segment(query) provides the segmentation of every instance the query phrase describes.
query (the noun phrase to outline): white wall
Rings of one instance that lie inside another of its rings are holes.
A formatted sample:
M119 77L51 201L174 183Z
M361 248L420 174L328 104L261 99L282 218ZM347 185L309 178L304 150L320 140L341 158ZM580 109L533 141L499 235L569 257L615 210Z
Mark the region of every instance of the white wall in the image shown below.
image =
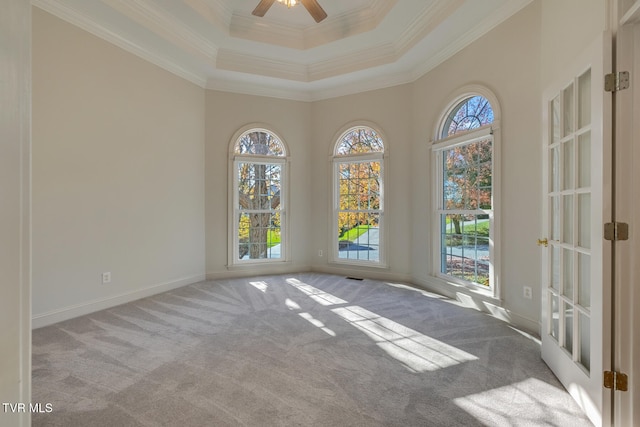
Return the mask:
M413 259L412 272L418 283L444 291L451 296L456 296L455 292L432 279L429 262L432 253L430 220L433 208L428 190L432 180L429 146L439 119L455 91L466 85L479 84L491 90L498 99L502 113L501 132L501 168L500 221L496 223L500 230L501 259L499 273L502 303L460 290L460 294L471 295L479 308L495 310L497 314L527 329L537 331L540 313L540 251L536 245L540 228L541 163L540 76L540 2L535 2L496 28L414 83L412 111L414 124L412 165L415 198L413 223L414 237L412 248ZM533 288L534 299L528 300L523 298L523 285Z
M22 0L3 1L0 16L0 259L0 288L2 292L0 299L0 403L26 403L30 402L31 354L30 283L30 153L31 62L30 58L31 44L31 13L29 3ZM9 427L16 426L26 426L30 424L29 414L12 414L0 409L0 425Z
M310 157L311 147L310 120L311 104L303 102L285 100L208 90L206 100L206 238L207 277L214 278L256 274L304 271L309 270L309 234L312 226L309 200L314 197L308 192L311 177L310 164L317 160ZM291 261L287 263L279 263L257 267L237 267L227 268L228 258L228 221L227 192L229 188L229 147L233 136L241 127L256 123L261 123L282 138L289 150L290 163L289 180L290 186L289 197L291 201L289 215L291 240L290 238Z
M204 90L34 7L33 16L33 312L36 327L204 278L204 157L205 105ZM112 284L101 285L101 271L112 273Z

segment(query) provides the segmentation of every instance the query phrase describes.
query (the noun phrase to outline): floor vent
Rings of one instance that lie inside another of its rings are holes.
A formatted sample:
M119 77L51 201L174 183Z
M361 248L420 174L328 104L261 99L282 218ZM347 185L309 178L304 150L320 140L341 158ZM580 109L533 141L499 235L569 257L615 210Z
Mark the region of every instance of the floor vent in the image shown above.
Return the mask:
M361 281L363 281L363 278L354 277L350 276L347 276L346 279Z

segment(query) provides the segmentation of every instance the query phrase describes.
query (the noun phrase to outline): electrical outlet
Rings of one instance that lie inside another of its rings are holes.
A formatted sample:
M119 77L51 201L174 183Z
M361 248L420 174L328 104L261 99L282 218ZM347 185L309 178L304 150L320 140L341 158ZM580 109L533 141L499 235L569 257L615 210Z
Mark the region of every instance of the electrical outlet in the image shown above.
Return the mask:
M322 257L323 255L323 250L319 249L321 250L318 250L318 257Z
M523 289L523 297L527 299L532 299L532 288L527 286L524 286Z
M102 284L106 284L111 283L111 273L109 272L104 272L101 274Z

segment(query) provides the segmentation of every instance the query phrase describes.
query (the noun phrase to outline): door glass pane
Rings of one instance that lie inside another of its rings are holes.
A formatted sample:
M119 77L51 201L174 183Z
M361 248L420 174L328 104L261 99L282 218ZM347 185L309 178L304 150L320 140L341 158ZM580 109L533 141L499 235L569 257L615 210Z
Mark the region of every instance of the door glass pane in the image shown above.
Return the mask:
M563 230L563 242L571 244L573 243L573 195L567 195L563 197L563 218L562 222Z
M565 335L565 339L564 348L570 353L574 352L573 351L573 307L569 304L563 303L564 307Z
M551 105L551 110L552 132L551 143L555 143L559 140L561 136L560 125L560 116L561 112L560 107L560 94L552 100Z
M589 125L591 122L591 72L589 70L578 78L578 124L579 128Z
M549 334L557 340L558 340L559 334L559 301L558 296L554 295L550 293L550 305L551 303L550 311L551 315L550 316L550 329Z
M552 249L551 270L551 287L559 292L560 285L559 287L560 279L560 249L554 246Z
M578 187L584 188L591 185L591 136L590 132L588 132L579 136L578 143L578 168L579 178Z
M568 140L563 145L563 154L564 158L563 165L563 187L565 190L574 189L574 145L573 140Z
M560 206L560 202L561 196L556 196L551 198L551 210L552 208L551 217L552 215L551 222L551 239L555 241L560 241L560 213L561 215Z
M578 246L586 248L590 248L591 242L590 236L591 234L591 195L589 193L578 195Z
M563 107L564 117L563 124L564 128L563 137L569 135L574 132L574 106L573 97L574 91L573 84L570 84L563 92Z
M583 307L590 309L590 276L591 278L590 269L590 255L579 253L578 256L578 303Z
M551 178L550 180L551 184L551 191L555 192L560 190L560 185L559 181L560 173L559 175L560 165L560 150L559 146L551 148L551 170L550 168Z
M558 142L560 139L560 94L551 101L551 143Z
M569 298L573 300L573 251L564 248L563 253L563 294Z
M579 361L589 372L590 368L590 321L589 317L582 313L581 313L579 317L580 343L580 354Z

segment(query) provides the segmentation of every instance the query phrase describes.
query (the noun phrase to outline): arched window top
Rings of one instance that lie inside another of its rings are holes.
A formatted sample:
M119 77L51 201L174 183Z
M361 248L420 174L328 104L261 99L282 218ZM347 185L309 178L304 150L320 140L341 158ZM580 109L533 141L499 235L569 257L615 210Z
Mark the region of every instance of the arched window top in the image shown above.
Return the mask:
M473 95L465 98L453 107L446 116L440 137L445 138L460 132L469 131L493 123L494 119L494 111L488 99L480 95Z
M256 128L243 132L237 139L234 146L234 153L242 155L257 155L282 157L286 156L286 150L285 146L277 136L270 132L264 129L254 129Z
M384 145L382 139L376 130L367 126L359 126L350 129L343 134L338 140L334 152L334 156L345 156L369 153L380 153L384 152Z

